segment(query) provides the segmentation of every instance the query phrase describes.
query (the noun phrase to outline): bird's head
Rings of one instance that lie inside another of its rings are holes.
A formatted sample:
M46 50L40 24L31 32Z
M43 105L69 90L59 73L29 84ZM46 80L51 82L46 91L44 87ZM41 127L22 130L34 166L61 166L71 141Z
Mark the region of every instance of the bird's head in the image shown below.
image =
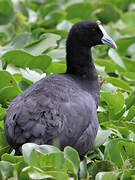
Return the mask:
M101 24L101 22L99 21L94 21L86 20L88 21L84 21L74 24L71 29L69 33L69 37L71 37L75 40L76 38L76 42L81 44L86 47L86 46L91 47L96 45L105 44L111 47L112 48L117 48L116 44L115 43L112 39L107 33Z

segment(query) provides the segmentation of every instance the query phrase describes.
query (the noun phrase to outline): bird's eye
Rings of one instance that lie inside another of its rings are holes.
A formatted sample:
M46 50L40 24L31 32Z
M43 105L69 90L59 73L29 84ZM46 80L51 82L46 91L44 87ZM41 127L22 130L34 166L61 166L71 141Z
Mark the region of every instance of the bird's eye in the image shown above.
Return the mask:
M94 32L96 32L96 29L94 28L91 30Z

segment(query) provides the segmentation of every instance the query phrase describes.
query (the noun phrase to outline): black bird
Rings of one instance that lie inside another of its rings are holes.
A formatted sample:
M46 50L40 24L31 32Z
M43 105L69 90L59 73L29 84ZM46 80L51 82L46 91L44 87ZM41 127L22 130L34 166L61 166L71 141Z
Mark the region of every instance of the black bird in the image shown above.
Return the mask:
M98 122L96 110L98 106L99 96L99 86L98 77L92 58L90 48L95 45L106 44L112 48L116 48L116 44L114 42L107 34L98 20L97 22L88 20L89 21L83 21L73 25L68 35L66 43L66 57L67 69L65 73L61 74L52 74L42 79L31 86L13 100L8 108L4 123L5 123L5 131L7 139L10 145L16 150L16 154L18 154L22 144L29 142L33 142L39 144L52 144L56 139L62 151L65 146L70 146L76 149L81 157L86 154L93 144L98 130Z

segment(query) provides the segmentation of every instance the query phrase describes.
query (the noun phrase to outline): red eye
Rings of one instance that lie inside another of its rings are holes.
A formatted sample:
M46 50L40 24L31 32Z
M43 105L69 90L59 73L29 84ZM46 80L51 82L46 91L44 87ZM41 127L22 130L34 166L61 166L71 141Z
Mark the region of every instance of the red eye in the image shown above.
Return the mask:
M94 28L91 30L94 32L96 32L96 29Z

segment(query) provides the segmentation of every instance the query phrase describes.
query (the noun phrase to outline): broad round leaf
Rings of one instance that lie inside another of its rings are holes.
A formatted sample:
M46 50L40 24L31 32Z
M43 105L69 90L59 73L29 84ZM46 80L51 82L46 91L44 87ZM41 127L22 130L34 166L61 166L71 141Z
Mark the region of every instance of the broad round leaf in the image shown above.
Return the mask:
M124 161L129 158L135 158L135 143L131 141L124 139L114 139L110 141L105 148L105 153L104 155L105 159L111 160L113 162L120 168L122 168Z
M41 69L44 73L46 69L50 64L51 62L51 57L47 55L43 54L38 56L34 56L30 54L25 51L21 50L13 50L9 51L2 56L2 60L6 61L9 64L13 64L24 69L27 67L28 67L32 70L33 69Z
M13 5L11 0L0 0L0 18L1 16L0 21L0 25L4 24L8 24L9 22L10 21L11 21L14 15L14 10Z
M119 112L123 109L125 101L124 98L123 94L120 92L116 92L118 93L114 94L111 92L101 92L101 96L106 102L109 106L110 110L112 110L114 113L115 114Z
M96 176L95 180L118 180L118 177L119 173L115 172L99 172Z
M72 162L74 166L76 172L78 172L80 164L80 159L77 151L71 147L68 146L64 148L64 157L70 159Z

